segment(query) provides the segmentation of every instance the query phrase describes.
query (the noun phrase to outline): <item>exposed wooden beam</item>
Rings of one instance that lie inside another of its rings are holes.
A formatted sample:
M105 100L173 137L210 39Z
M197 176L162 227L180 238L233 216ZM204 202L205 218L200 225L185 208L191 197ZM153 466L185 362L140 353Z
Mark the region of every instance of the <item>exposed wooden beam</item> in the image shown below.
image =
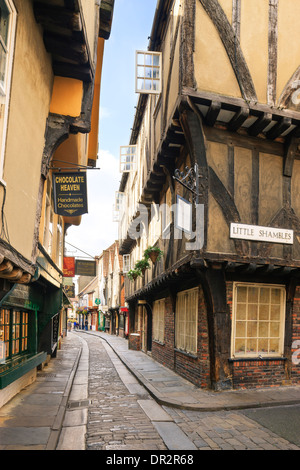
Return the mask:
M210 105L209 109L204 119L207 125L213 127L216 122L220 112L221 108L221 102L216 101L212 101Z
M291 118L282 118L279 122L266 133L267 138L273 140L277 138L283 133L292 125L292 121Z
M272 114L270 113L263 113L248 129L248 134L251 136L256 136L258 135L271 123L272 119Z
M249 108L240 108L240 109L228 124L228 128L233 131L237 131L239 129L249 116L250 111Z

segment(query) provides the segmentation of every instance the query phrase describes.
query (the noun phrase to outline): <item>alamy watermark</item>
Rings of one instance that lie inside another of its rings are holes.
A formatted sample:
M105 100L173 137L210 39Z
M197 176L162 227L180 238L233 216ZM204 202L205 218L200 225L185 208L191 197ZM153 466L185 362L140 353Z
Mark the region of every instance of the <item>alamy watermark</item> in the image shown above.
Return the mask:
M292 349L296 349L292 355L292 363L295 365L299 365L300 363L300 340L295 340L292 345ZM299 348L297 349L295 348Z
M170 239L171 235L171 223L173 214L174 221L172 237L177 240L182 239L184 234L186 241L186 250L199 250L203 248L204 240L204 204L195 204L194 221L193 218L193 205L181 198L179 202L170 206L167 204L152 204L151 209L151 214L149 217L149 212L146 206L142 204L138 204L137 210L138 216L132 221L128 230L128 234L131 239L136 240L144 237L148 238L149 230L149 222L161 215L163 223L162 239Z

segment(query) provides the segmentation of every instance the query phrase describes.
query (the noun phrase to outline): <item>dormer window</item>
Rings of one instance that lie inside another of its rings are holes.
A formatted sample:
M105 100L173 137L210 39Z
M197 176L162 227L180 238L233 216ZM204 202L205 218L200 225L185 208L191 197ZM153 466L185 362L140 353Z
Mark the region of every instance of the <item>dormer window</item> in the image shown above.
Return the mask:
M153 94L161 94L161 52L150 52L136 51L136 93Z

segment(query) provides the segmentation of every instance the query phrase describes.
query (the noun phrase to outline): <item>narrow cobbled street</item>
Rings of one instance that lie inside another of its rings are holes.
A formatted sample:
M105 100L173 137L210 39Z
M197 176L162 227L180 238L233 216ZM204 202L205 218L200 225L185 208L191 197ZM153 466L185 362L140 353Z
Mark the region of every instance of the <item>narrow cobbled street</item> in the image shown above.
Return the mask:
M136 384L137 393L131 393L122 381L117 371L116 367L121 366L115 358L116 366L115 367L105 346L99 338L85 335L84 339L88 342L90 356L89 383L89 397L90 403L88 411L88 418L86 440L87 450L113 450L124 449L163 450L167 448L150 420L141 407L138 401L144 399L148 400L151 398L143 388Z
M297 446L249 418L241 411L200 412L173 408L159 405L153 400L145 388L138 383L134 377L126 368L107 344L97 336L81 333L77 334L87 343L89 351L89 401L86 437L86 450L173 450L177 448L191 450L300 450ZM158 410L153 419L153 409Z
M24 389L0 410L0 450L17 450L104 451L99 454L99 459L104 460L121 455L140 456L148 461L148 450L153 463L171 453L179 456L182 464L189 455L195 464L200 450L300 450L299 431L299 396L297 388L284 387L274 391L268 389L258 392L231 392L225 395L201 391L172 372L160 365L142 352L129 351L126 339L97 332L76 331L68 334L57 354L43 370L39 371L36 381ZM265 406L245 406L250 399L262 400ZM181 406L170 406L174 396L185 401ZM266 400L272 400L273 404L268 405ZM227 408L230 400L232 409Z

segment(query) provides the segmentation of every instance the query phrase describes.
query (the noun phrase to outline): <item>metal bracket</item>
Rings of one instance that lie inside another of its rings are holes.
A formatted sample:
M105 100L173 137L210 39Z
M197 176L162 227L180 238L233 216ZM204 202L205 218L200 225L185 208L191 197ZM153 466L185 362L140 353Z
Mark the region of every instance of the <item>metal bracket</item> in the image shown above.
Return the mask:
M175 170L173 178L175 180L191 192L193 193L193 196L194 202L198 203L199 201L200 194L199 189L199 177L198 166L196 163L193 168L185 167L185 171L181 171L178 169Z
M70 165L74 165L71 167L64 167L60 168L58 167L48 166L48 169L51 170L56 170L60 172L62 170L73 170L75 166L79 172L82 170L100 170L100 168L93 167L77 164L60 160L52 160L52 162L55 162L66 163Z

